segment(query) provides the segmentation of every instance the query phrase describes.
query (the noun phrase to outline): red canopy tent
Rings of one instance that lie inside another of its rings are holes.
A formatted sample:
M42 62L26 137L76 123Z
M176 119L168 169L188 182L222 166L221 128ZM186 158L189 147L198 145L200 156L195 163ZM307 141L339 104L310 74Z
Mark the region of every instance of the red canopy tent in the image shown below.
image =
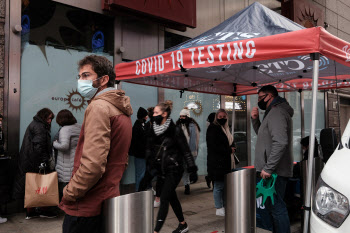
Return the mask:
M258 3L254 3L216 27L191 40L157 54L135 61L116 65L116 80L139 84L189 91L236 96L254 94L264 85L275 85L279 91L291 91L312 90L313 96L312 106L311 135L315 135L316 110L317 90L350 87L350 44L332 35L320 27L306 29L276 13ZM310 208L312 169L308 169L308 176L305 206ZM314 144L315 137L310 137L308 167L313 168ZM304 233L308 232L309 210L306 207L304 219Z
M135 61L116 65L117 80L123 80L133 83L175 89L217 94L226 95L243 95L256 94L256 89L263 85L273 84L281 91L294 91L299 89L310 90L312 86L312 77L311 72L312 62L307 54L316 53L321 54L322 67L328 63L327 68L319 80L319 89L326 89L346 87L350 87L350 49L350 44L334 36L321 27L317 27L264 37L194 47L162 53ZM281 76L273 76L268 73L271 66L281 66L286 64L292 66L293 72L280 72ZM301 55L301 59L294 58ZM338 74L335 69L339 69Z

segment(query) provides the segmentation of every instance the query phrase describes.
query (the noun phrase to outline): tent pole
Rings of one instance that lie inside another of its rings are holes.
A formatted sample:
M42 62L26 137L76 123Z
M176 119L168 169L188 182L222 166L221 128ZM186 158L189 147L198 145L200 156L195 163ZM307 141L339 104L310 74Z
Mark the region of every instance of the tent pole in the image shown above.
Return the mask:
M304 207L304 224L303 233L308 233L311 207L311 201L312 179L313 164L314 156L315 135L316 119L317 96L318 85L319 67L319 61L320 53L312 53L311 57L313 61L313 73L312 96L312 109L311 122L310 126L311 130L309 140L308 163L306 191Z
M232 135L234 138L234 133L235 129L234 131L235 121L235 96L233 96L233 103L232 116L231 121L232 119L231 123L232 121L231 131L232 129Z

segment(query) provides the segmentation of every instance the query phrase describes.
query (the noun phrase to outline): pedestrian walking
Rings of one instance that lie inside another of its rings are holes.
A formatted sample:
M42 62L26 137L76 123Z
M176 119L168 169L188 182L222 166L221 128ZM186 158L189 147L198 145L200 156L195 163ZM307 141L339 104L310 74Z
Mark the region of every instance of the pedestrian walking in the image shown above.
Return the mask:
M265 206L272 218L274 233L290 233L290 223L288 213L284 199L287 181L293 174L293 160L291 152L292 146L291 127L292 129L292 117L294 113L293 109L284 98L280 97L277 90L274 86L269 85L261 88L258 92L258 105L261 110L265 110L264 116L261 122L257 106L253 108L251 114L253 128L257 135L257 139L255 151L255 167L257 171L257 182L261 179L266 179L270 177L272 173L278 174L275 184L276 194L274 197L274 206L269 198L265 203Z
M146 109L140 107L137 113L137 119L134 124L132 131L132 138L131 145L129 151L129 155L134 156L135 174L135 190L138 191L139 189L139 185L141 181L145 174L146 168L146 164L145 153L146 147L147 133L150 127L150 123L146 122L148 118L148 113ZM151 188L150 184L149 185Z
M167 101L164 103L160 103L154 108L153 123L147 142L146 151L146 157L150 164L150 168L156 170L157 174L157 193L160 193L160 205L156 225L153 231L156 233L160 231L168 214L169 204L171 204L173 210L179 222L178 228L172 232L174 233L184 233L188 232L188 227L183 215L181 205L176 194L176 188L180 181L183 174L183 162L187 163L187 170L191 175L192 180L196 182L198 169L195 164L184 134L180 127L176 126L170 117L172 106L172 101Z
M63 197L59 207L66 213L63 224L63 233L83 232L86 233L104 233L101 211L103 201L120 195L119 187L120 181L128 163L128 151L130 147L132 132L132 125L130 117L132 110L129 97L125 96L125 91L114 89L114 81L116 77L112 63L106 58L101 56L91 55L82 59L78 64L79 71L77 87L79 92L84 99L88 99L88 105L85 111L81 132L76 150L72 176L69 182L63 190Z
M235 163L234 156L235 148L232 135L229 128L227 120L228 116L227 112L223 109L219 109L216 114L213 123L209 125L206 136L208 153L207 162L208 175L214 186L213 189L213 193L216 211L216 215L221 216L225 216L224 181L225 175L231 171L235 167Z
M208 115L206 125L207 123L207 130L210 125L211 124L214 122L216 113L214 112L213 112ZM209 189L210 187L211 189L211 184L212 182L208 175L205 176L206 183ZM207 158L208 156L208 150L207 152ZM208 169L208 163L207 165L207 171Z
M46 165L46 172L50 172L48 164L51 157L52 150L51 139L51 123L55 116L51 110L47 108L43 108L37 112L32 121L27 128L22 142L18 162L18 171L15 178L13 194L13 199L24 199L25 189L25 177L27 172L39 173L39 168L42 163ZM50 209L41 207L42 208L26 208L26 220L37 217L45 217L50 218L58 216L54 211L50 211Z
M59 126L62 127L59 132L58 140L53 141L53 147L58 151L57 156L55 169L56 169L58 175L59 195L60 201L63 195L63 189L68 183L71 177L73 169L75 154L76 149L81 129L81 125L77 123L76 119L70 111L66 109L64 109L57 114L56 121Z
M195 162L198 155L199 144L200 134L200 128L197 122L192 118L191 118L189 109L186 107L180 111L180 116L177 122L176 123L177 126L181 128L185 136L190 149L191 153L193 156ZM190 192L190 175L186 170L186 163L184 163L184 173L182 178L185 189L184 194L189 196Z

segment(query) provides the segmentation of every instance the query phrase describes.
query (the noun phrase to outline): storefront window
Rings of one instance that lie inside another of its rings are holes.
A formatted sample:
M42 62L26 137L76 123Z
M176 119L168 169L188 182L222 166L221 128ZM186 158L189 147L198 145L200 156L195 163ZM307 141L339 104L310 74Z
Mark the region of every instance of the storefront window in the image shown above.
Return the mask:
M236 96L235 99L235 113L234 136L234 141L236 145L236 154L240 161L238 167L248 166L247 141L247 100L246 96ZM229 115L229 125L232 130L232 120L233 100L233 96L225 96L225 108Z
M196 164L199 168L198 175L207 175L207 147L206 142L207 122L207 118L210 113L215 112L220 108L220 96L218 95L207 94L192 92L187 92L183 93L182 98L180 98L180 92L176 90L166 89L164 91L164 100L173 100L173 109L171 115L171 117L175 123L179 118L180 111L185 107L188 107L190 110L191 117L197 122L201 130L200 135L198 156L197 157Z
M300 141L301 139L301 114L300 97L300 93L298 92L289 92L285 94L286 99L290 105L294 110L294 114L292 118L293 124L292 131L292 135L293 151L292 149L294 161L301 161L302 159L302 153Z
M325 111L324 96L324 92L317 92L317 101L316 108L317 106L316 113L316 125L315 132L318 142L320 142L320 131L325 128L325 114L324 109ZM304 94L304 110L305 130L305 137L310 135L311 116L312 104L312 92L310 91L305 91Z
M63 109L69 109L77 119L78 123L82 123L87 102L80 95L77 91L77 84L76 77L78 73L77 66L77 62L87 55L96 54L105 56L113 63L113 48L114 38L113 29L114 19L110 17L71 7L51 1L23 1L22 10L22 29L21 85L20 116L20 144L27 127L32 120L37 111L46 107L52 110L56 114ZM51 128L52 138L58 131L59 127L54 119Z

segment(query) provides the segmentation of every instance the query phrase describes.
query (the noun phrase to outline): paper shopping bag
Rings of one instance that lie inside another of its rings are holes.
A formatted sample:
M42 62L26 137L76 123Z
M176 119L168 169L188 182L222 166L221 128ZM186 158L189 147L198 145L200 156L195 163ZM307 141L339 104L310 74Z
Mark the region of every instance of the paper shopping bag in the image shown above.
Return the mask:
M24 208L37 207L56 206L59 204L58 183L57 172L51 172L53 173L46 174L30 173L26 173L25 194Z

